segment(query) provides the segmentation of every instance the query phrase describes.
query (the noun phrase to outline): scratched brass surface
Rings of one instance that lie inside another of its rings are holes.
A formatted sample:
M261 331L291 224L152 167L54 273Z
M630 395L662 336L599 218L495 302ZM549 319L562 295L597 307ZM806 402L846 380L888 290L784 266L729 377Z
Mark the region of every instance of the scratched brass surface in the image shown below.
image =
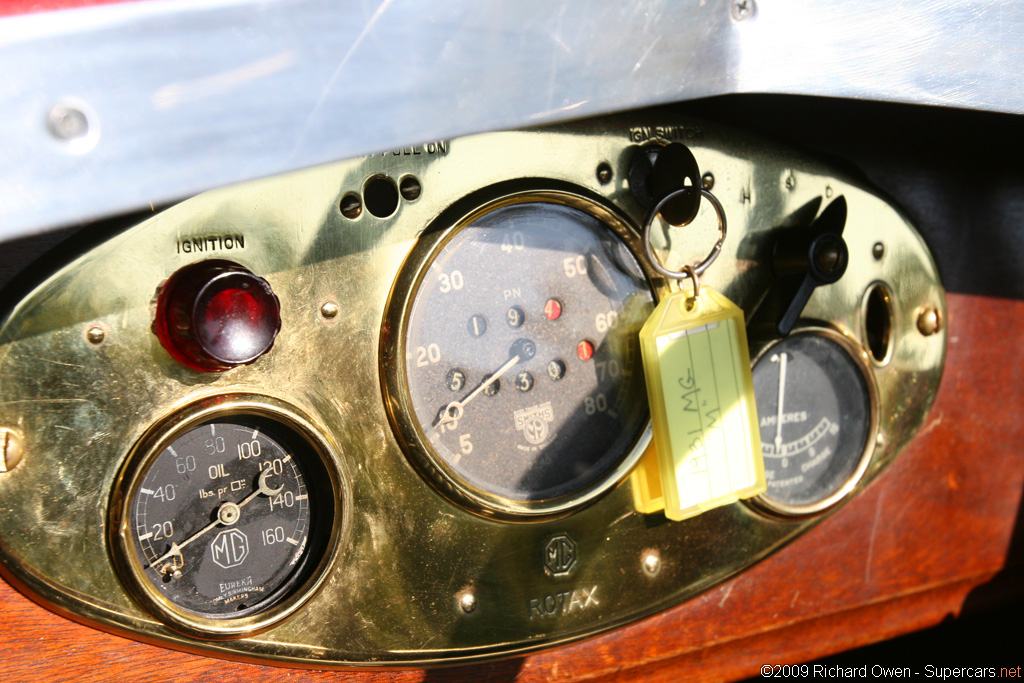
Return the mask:
M815 290L804 316L858 344L865 340L863 300L872 283L883 282L891 293L893 348L885 364L867 364L878 390L878 442L854 495L880 473L921 426L940 380L947 332L924 337L915 325L922 306L944 307L944 294L928 250L903 215L869 187L803 155L741 133L655 111L543 129L482 135L377 155L207 193L177 205L92 250L52 276L13 308L0 330L0 425L24 435L24 455L18 466L0 475L0 562L6 578L51 608L102 628L206 654L303 666L425 664L462 661L530 650L610 629L685 600L772 552L821 518L781 519L740 502L679 523L635 511L630 477L597 500L553 520L513 523L481 517L444 496L410 463L389 423L380 368L388 302L398 273L422 231L459 200L495 184L527 178L534 191L572 186L614 208L635 232L644 215L627 188L628 166L637 144L656 138L682 141L691 148L728 215L729 233L720 258L702 278L750 313L772 281L767 250L773 229L812 217L840 194L848 201L849 270L838 283ZM129 455L151 428L199 401L231 394L288 406L316 428L337 473L343 511L337 549L297 608L258 634L230 640L203 640L172 629L135 602L115 566L110 538L110 504ZM268 280L282 303L282 329L271 352L250 365L211 375L190 371L170 359L150 330L156 287L179 267L209 257L233 259ZM353 221L340 215L339 201L375 174L418 177L423 193L384 219L364 211ZM654 230L665 264L674 267L703 256L717 238L714 217L706 203L691 227ZM575 542L576 562L567 574L553 577L544 567L544 547L562 534ZM642 553L657 549L662 565L653 576L643 570ZM611 165L614 178L603 186L594 171L602 161ZM204 252L182 250L182 243L213 236ZM328 321L319 314L323 302L336 301L341 313ZM468 591L477 598L474 611L462 611L458 599ZM90 342L86 332L97 325L106 332L101 344ZM871 254L876 241L886 245L881 260Z

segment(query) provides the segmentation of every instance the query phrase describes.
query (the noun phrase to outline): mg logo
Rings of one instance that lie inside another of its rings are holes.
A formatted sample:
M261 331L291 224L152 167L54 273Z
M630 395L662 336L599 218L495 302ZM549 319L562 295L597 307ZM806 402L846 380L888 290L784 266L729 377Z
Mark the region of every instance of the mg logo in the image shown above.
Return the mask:
M228 529L218 534L210 546L213 560L216 564L224 568L231 568L240 565L248 555L248 541L246 535L238 529Z
M544 561L546 569L554 576L567 575L571 570L577 561L577 545L567 534L560 534L550 539L545 546L544 553Z

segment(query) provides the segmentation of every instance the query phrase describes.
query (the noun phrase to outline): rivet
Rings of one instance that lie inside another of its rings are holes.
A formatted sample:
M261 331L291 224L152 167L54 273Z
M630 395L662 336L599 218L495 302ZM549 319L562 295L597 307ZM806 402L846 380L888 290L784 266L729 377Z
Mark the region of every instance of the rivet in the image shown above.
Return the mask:
M660 570L661 563L659 554L655 551L647 551L643 558L642 563L645 573L651 576L656 575Z
M60 140L68 141L84 137L89 133L89 120L85 113L80 109L72 105L62 103L54 106L50 111L47 118L47 127L52 136Z
M607 184L612 180L613 174L611 166L608 163L604 162L597 167L597 173L596 171L597 178L602 185Z
M731 7L731 13L734 20L739 21L744 21L753 15L755 8L754 0L734 0Z
M873 257L877 260L881 260L885 252L885 245L881 242L876 242L872 248L872 253Z
M339 314L339 307L337 303L333 301L328 301L323 303L320 309L320 312L323 317L328 320L333 319Z
M97 145L100 135L100 127L97 115L86 103L72 99L67 99L54 105L47 114L45 122L46 130L52 138L64 144L67 151L73 154L83 154L89 152Z
M476 599L473 593L466 591L459 599L459 607L466 613L470 613L474 611L476 607Z
M795 176L791 173L790 175L786 177L785 182L785 188L791 191L795 189L796 185L796 180Z
M20 434L9 428L0 428L0 473L7 472L13 469L21 460L24 453L24 442Z
M920 310L917 321L917 327L920 333L925 336L930 336L940 331L942 327L941 312L931 305Z
M713 189L715 181L713 174L709 172L704 173L701 179L702 188L709 191Z
M88 329L86 335L88 342L94 345L100 345L105 339L105 332L103 328L98 326L93 326Z

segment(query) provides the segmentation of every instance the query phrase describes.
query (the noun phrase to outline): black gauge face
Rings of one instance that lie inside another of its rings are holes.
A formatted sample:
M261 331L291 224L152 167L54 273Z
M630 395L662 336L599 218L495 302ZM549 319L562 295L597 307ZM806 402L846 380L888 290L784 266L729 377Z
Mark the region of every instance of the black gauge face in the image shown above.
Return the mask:
M204 618L237 618L264 611L288 595L304 577L324 548L323 537L330 532L323 520L333 502L323 491L326 475L319 457L293 432L270 420L225 419L207 422L182 434L155 456L130 499L129 529L142 573L155 592L180 609Z
M652 293L634 256L609 227L586 212L557 203L535 202L497 208L462 229L435 255L415 293L405 333L407 382L415 417L434 454L467 486L512 501L542 501L572 494L593 484L631 452L648 419L637 334L654 307Z
M832 503L832 498L849 482L859 476L871 427L871 404L869 390L861 369L839 343L817 333L798 333L778 342L761 355L753 370L753 377L767 483L763 501L783 511L809 512Z

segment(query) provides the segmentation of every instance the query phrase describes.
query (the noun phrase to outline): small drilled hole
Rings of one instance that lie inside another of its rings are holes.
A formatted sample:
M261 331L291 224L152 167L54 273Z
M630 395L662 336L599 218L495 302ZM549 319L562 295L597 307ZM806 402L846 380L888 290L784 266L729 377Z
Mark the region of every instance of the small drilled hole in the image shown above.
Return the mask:
M892 311L890 305L891 298L888 289L882 283L876 283L869 288L864 309L864 326L866 341L870 354L876 363L883 364L888 361L892 345Z
M374 176L366 182L363 193L366 209L373 215L379 218L385 218L392 215L397 210L399 198L398 189L392 179L386 176Z

